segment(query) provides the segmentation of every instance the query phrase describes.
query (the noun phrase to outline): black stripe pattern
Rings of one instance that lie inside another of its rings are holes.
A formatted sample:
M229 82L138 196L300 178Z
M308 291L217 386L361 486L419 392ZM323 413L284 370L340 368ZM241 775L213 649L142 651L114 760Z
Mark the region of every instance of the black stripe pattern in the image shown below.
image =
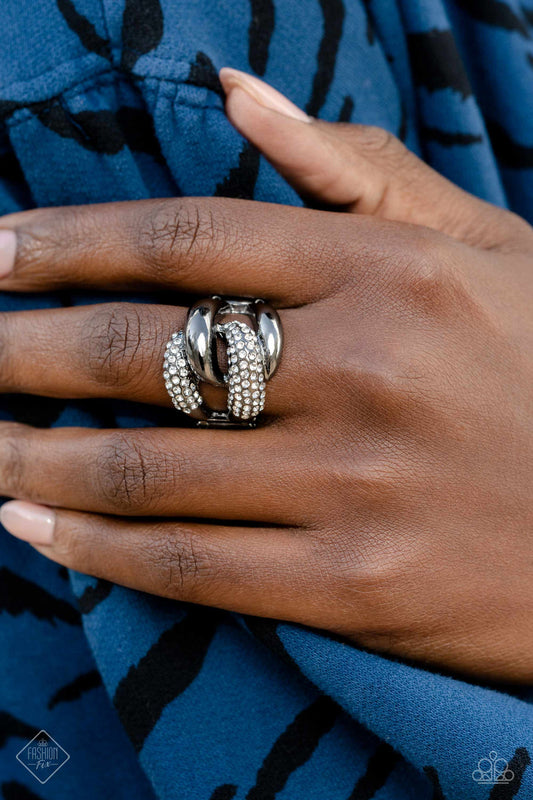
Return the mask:
M17 781L10 781L8 782L2 783L1 787L3 800L42 800L41 796L36 794L33 790L31 790L26 786Z
M264 75L267 65L270 41L275 27L275 9L273 0L250 0L251 10L251 19L249 29L249 44L248 57L251 68L259 75Z
M349 800L370 800L375 797L376 793L384 786L393 770L399 760L399 755L386 743L381 743L368 761L367 768L365 772L358 781L351 794Z
M139 751L166 706L184 691L197 676L200 671L212 640L216 632L219 617L217 613L197 608L189 611L185 618L163 633L137 665L132 665L117 687L114 697L114 703L123 724L136 750Z
M465 99L472 94L472 89L461 57L457 48L453 33L449 30L433 29L427 32L413 33L409 34L407 38L411 67L415 84L423 87L430 91L434 91L448 88L459 93Z
M0 612L5 612L15 617L24 613L30 613L38 619L46 621L55 626L58 621L71 625L76 626L81 624L80 615L74 607L64 600L53 595L33 582L13 572L3 566L0 570Z
M481 135L469 133L445 131L439 128L427 126L422 126L421 131L422 138L427 142L434 142L445 147L460 146L468 146L474 144L480 143L484 140Z
M343 29L345 14L345 9L342 0L319 0L323 18L323 33L317 59L317 68L314 76L311 96L306 106L306 112L311 116L316 117L325 102L334 77L336 60Z
M93 23L77 10L73 0L57 0L57 6L69 28L77 35L82 45L89 51L97 54L111 62L112 56L111 49L109 41L98 34Z
M339 714L339 708L331 699L322 696L298 714L276 741L264 761L258 773L256 783L246 796L246 800L274 800L276 795L283 789L292 773L308 761L321 739L333 726Z
M13 737L31 740L38 731L38 728L27 723L8 712L4 711L0 711L0 748L4 747L8 740Z
M103 579L98 579L94 586L88 586L83 593L78 599L78 605L81 614L88 614L109 596L113 588L113 584Z
M501 0L454 0L455 4L475 19L489 25L520 34L524 38L529 39L530 35L528 29L526 20L518 16L512 9L510 4Z
M162 38L164 30L164 25L162 9L159 0L125 0L122 30L122 51L121 68L127 71L132 70L139 58L153 50L158 46Z
M489 800L512 800L518 793L522 785L523 778L526 771L531 766L531 757L528 751L525 747L518 747L513 756L508 763L508 767L513 773L514 777L508 784L503 783L495 785L490 793Z
M238 165L230 169L228 175L217 186L214 193L215 196L224 197L245 199L249 200L253 199L255 186L259 172L260 160L260 155L258 150L249 142L245 142L239 156Z
M48 703L48 708L51 710L60 703L71 702L78 699L84 694L94 689L102 686L102 680L100 674L97 670L92 670L76 677L74 680L60 688L53 696Z

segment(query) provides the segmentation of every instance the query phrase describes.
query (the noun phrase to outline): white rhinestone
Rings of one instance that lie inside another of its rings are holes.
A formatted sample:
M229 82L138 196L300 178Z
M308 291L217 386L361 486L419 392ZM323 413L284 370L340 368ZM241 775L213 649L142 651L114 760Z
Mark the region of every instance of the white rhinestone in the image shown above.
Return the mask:
M171 375L175 375L177 372L177 368L174 366L170 366L168 371L170 374Z
M252 392L252 398L259 398L260 394L258 390Z
M246 389L242 392L243 397L249 398L250 396L250 391Z
M179 358L177 362L178 366L182 367L186 367L187 366L187 362L186 359L182 358Z
M176 360L175 356L173 355L169 355L168 358L168 362L171 364L175 364Z
M176 385L179 384L180 379L179 378L177 375L174 375L172 378L172 383Z
M170 376L169 372L166 369L163 373L163 378L167 381Z
M186 397L190 396L191 395L191 391L190 388L185 388L183 391L183 395Z

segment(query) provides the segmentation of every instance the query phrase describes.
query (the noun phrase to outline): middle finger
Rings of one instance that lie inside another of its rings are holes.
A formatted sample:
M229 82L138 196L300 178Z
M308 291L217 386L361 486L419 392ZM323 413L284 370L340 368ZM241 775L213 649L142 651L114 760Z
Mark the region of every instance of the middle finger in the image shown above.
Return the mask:
M303 482L298 479L306 472L305 486L310 484L311 477L306 469L305 453L296 444L287 452L285 431L275 425L251 431L230 431L150 428L127 430L101 430L74 428L37 429L17 423L3 422L0 426L0 495L67 508L115 515L208 518L280 524L304 524L309 516L309 502L296 487Z

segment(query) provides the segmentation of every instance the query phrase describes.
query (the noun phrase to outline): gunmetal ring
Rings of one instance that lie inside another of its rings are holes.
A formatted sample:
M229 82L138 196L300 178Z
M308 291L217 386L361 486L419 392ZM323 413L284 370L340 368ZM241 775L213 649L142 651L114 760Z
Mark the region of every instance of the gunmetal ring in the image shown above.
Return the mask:
M185 329L173 333L165 349L163 375L166 387L175 408L197 420L200 427L254 427L265 405L266 383L276 371L280 361L283 343L282 327L278 314L270 305L259 299L212 296L196 303L189 309ZM225 388L227 392L227 409L222 411L209 408L202 395L201 383ZM222 367L219 359L220 343L225 347L226 365Z

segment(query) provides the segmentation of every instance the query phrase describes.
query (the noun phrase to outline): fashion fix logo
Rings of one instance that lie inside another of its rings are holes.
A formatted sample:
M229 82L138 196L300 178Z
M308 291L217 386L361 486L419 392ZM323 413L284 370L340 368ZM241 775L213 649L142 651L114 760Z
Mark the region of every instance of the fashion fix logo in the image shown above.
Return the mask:
M45 784L70 758L69 754L46 731L42 730L21 749L16 758L41 784Z

